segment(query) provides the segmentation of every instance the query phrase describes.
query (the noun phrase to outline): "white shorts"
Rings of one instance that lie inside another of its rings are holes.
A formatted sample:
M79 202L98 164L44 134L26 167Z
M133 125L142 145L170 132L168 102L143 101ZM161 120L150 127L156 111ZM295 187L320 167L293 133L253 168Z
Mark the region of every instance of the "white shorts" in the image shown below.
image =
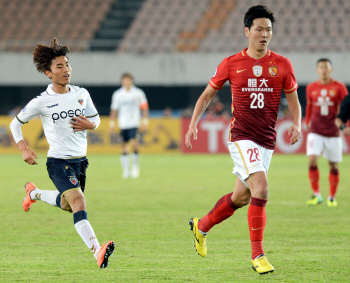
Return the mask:
M244 184L248 189L249 187L245 180L249 177L249 175L256 172L263 171L267 174L270 164L273 152L273 150L267 149L259 145L252 141L248 140L242 140L234 142L228 142L228 147L235 166L232 173L236 175Z
M319 156L322 154L328 161L337 163L342 161L342 141L341 137L326 137L313 133L309 133L307 137L307 156L314 155Z

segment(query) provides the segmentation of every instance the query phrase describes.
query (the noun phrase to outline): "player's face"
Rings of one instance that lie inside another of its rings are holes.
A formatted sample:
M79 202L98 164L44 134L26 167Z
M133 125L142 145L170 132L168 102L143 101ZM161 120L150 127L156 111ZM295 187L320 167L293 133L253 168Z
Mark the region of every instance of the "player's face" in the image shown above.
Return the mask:
M333 70L331 65L330 62L326 61L322 61L318 63L317 68L317 72L321 80L327 80L331 78L331 74Z
M129 89L130 89L133 84L133 80L129 77L125 76L127 77L123 77L121 81L122 86L128 90Z
M69 63L68 58L64 56L60 56L52 60L51 67L51 71L45 71L45 73L52 81L54 83L64 86L70 83L70 81L72 69Z
M249 46L253 48L255 50L260 52L266 50L272 36L272 24L270 20L271 19L263 18L258 18L253 20L253 24L250 29L250 31L246 26L245 30L245 34L249 40Z

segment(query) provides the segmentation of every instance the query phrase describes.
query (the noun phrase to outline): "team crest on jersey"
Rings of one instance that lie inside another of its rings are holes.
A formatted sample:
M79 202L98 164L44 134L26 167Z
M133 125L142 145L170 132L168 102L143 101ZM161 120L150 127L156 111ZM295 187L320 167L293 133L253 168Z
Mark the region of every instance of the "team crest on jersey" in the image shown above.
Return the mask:
M331 96L334 96L336 93L334 89L331 89L329 92Z
M277 75L278 69L276 65L270 65L268 66L269 76L274 77L278 76Z
M74 176L70 176L69 178L70 182L74 185L76 185L78 182L77 178Z
M257 63L252 67L253 71L253 72L256 77L260 77L262 75L263 69L263 68L260 63Z
M82 106L84 101L83 99L78 99L78 101Z

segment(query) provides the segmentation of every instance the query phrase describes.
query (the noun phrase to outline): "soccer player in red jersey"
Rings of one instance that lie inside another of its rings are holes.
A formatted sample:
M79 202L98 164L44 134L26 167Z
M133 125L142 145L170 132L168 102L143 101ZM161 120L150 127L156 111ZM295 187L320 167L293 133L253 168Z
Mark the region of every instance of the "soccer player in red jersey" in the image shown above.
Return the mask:
M335 197L339 181L338 163L342 161L342 142L339 129L335 126L335 120L339 111L341 102L348 93L346 86L342 83L331 78L332 68L331 61L326 58L320 58L317 63L317 72L319 76L319 80L307 85L306 90L307 101L305 122L309 133L307 137L307 155L309 158L309 177L311 185L313 191L313 195L311 199L307 201L307 205L316 205L322 203L323 199L320 193L319 182L318 159L321 154L328 160L330 168L329 179L329 196L327 202L328 207L335 207L337 204Z
M287 130L291 136L290 143L294 145L301 137L301 110L296 90L298 86L295 78L293 68L289 59L271 51L267 47L271 39L273 24L275 20L272 12L266 6L258 5L250 8L246 13L244 18L245 32L249 44L247 48L238 53L223 60L219 65L214 75L206 88L197 101L185 140L186 146L192 150L191 139L197 140L197 124L216 92L221 89L226 81L230 81L232 96L232 118L228 147L235 166L232 171L237 177L234 191L222 197L208 214L201 218L192 218L189 223L194 234L196 251L203 257L207 255L206 236L211 228L234 214L235 210L249 204L248 213L248 222L252 252L252 268L260 274L271 272L275 269L268 261L263 250L263 236L266 220L265 206L268 199L268 186L267 173L276 141L276 133L275 128L282 89L285 93L294 124Z

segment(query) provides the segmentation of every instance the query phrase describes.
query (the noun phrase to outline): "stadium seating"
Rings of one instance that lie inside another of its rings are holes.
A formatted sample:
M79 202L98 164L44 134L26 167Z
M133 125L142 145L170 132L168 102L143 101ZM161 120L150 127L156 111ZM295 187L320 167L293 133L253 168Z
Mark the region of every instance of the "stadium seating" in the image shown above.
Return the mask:
M95 32L99 29L100 23L105 17L106 13L110 8L112 0L70 0L60 1L38 0L0 0L0 50L11 51L32 51L35 45L39 42L46 44L54 37L58 38L59 42L66 44L70 47L72 51L81 51L89 49L89 40L95 36Z
M270 48L278 52L346 52L350 51L350 0L213 0L70 0L60 1L38 0L0 0L0 51L32 51L34 45L40 42L46 43L55 36L59 41L70 46L73 51L115 50L120 53L187 52L217 52L232 53L243 49L247 44L243 27L243 16L249 7L258 3L266 5L274 11L276 19L274 30L274 38L271 43ZM100 45L106 44L105 49Z
M258 4L266 5L274 11L276 19L274 30L274 38L269 47L278 52L311 52L315 51L326 52L345 52L350 50L350 1L346 0L281 0L233 0L229 1L221 0L193 0L189 1L179 0L175 1L169 0L146 0L119 47L118 52L150 53L155 52L224 52L231 53L243 49L247 43L244 33L243 24L243 15L250 6Z

